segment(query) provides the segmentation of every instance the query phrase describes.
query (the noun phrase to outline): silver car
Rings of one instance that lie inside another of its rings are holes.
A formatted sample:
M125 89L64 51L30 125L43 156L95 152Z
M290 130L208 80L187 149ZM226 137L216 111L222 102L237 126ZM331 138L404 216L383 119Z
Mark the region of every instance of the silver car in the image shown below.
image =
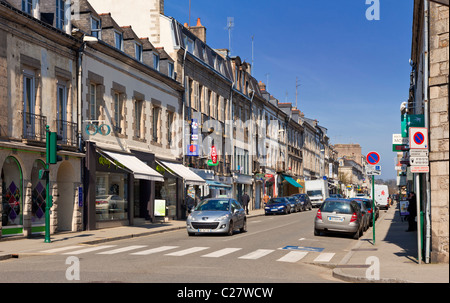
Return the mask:
M207 199L200 202L189 215L186 222L188 235L191 236L197 233L224 233L231 236L234 230L238 229L242 232L247 231L247 220L245 211L239 202L230 198L213 198L211 199Z
M353 200L328 198L323 202L318 211L314 223L314 235L320 235L321 232L331 232L344 233L353 235L354 239L359 239L363 232L364 227L364 223L361 210L357 202Z

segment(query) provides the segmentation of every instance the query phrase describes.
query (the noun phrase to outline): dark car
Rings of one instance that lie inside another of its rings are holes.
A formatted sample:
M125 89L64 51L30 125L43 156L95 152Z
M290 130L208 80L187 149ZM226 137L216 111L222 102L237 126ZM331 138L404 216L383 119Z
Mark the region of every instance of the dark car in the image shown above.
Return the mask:
M278 198L273 198L269 200L265 207L265 215L272 214L289 214L291 210L291 204L288 199L284 198L285 197L282 197Z
M290 197L285 197L291 204L291 212L297 212L301 211L301 203L299 199L297 197L293 196L288 196Z
M301 211L310 210L312 210L312 204L310 199L308 195L306 194L296 194L292 196L298 197L296 198L300 201L301 207Z
M361 200L364 204L368 211L368 212L370 219L369 226L373 227L373 221L372 214L373 212L372 207L373 207L372 203L373 203L371 199L361 198L357 198L354 200ZM379 216L379 208L375 203L375 213L374 211L375 220L377 220Z

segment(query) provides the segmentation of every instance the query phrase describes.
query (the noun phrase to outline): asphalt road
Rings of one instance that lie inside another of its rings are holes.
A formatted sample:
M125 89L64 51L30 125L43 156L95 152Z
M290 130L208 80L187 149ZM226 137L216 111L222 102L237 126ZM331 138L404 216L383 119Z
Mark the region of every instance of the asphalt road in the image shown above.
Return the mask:
M255 217L248 219L248 232L242 233L236 232L233 236L205 235L189 237L185 230L175 231L143 237L105 243L93 246L89 245L79 245L75 247L65 247L57 251L37 251L29 256L0 262L0 282L27 282L86 283L105 282L146 283L150 282L165 283L263 283L342 282L331 276L331 267L342 259L355 242L351 237L339 236L322 236L318 237L313 235L313 220L317 209L311 211L284 215Z

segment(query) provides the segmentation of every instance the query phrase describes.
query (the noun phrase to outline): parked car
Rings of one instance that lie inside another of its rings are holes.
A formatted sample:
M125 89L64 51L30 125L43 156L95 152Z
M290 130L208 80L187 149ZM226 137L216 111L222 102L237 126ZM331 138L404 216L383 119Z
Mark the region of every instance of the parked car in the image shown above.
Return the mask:
M322 232L326 232L343 233L353 235L353 239L358 239L363 233L363 219L361 210L357 202L353 200L328 198L322 203L317 212L314 222L314 235L318 236Z
M301 205L300 201L297 197L293 196L287 196L289 197L285 197L291 204L291 208L290 212L297 212L301 211Z
M368 209L365 203L360 199L351 199L357 202L361 210L362 215L363 219L363 231L365 231L369 228L372 217L368 210Z
M280 198L273 198L269 200L265 207L265 215L272 214L289 214L291 210L291 204L287 199L283 197L278 197Z
M372 207L373 207L372 203L373 203L371 199L359 198L358 198L354 200L362 200L364 203L368 211L370 219L370 223L369 226L373 226L373 222L372 215L373 212ZM375 221L378 219L379 215L379 208L375 203L375 211L374 213L375 217Z
M344 197L340 194L330 194L330 196L329 194L330 198L342 198Z
M229 198L209 198L201 201L193 210L189 215L186 222L188 235L192 236L198 233L223 233L231 236L235 229L239 229L241 233L247 231L247 219L245 211L240 203L233 199Z
M306 194L296 194L292 196L296 196L300 201L301 207L301 211L310 210L312 210L312 206L313 207L310 199L308 195Z

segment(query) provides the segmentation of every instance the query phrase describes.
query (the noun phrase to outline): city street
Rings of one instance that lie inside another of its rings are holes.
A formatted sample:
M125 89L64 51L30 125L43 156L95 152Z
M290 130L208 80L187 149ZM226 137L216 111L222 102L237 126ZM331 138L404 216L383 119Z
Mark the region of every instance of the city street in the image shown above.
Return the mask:
M318 237L313 235L313 220L317 209L310 211L285 215L251 217L248 221L248 231L244 233L235 232L232 237L217 235L201 235L189 238L185 229L126 240L108 242L96 245L71 245L59 247L55 249L31 252L17 259L11 259L0 263L0 282L67 282L71 283L82 282L132 282L197 283L271 283L316 282L343 282L332 277L330 265L339 263L355 242L351 237L339 236L322 236ZM69 280L74 277L74 260L79 262L79 279Z

